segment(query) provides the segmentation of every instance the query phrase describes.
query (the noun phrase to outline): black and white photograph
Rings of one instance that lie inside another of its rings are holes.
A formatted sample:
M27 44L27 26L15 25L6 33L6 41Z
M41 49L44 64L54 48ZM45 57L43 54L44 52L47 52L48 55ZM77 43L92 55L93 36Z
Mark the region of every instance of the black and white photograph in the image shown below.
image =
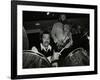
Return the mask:
M13 43L12 54L13 58L12 59L12 68L13 66L12 73L12 77L13 79L16 74L18 78L26 78L30 77L35 78L40 76L41 77L48 77L70 75L96 74L97 72L97 63L96 59L97 55L96 46L97 46L96 39L97 39L96 35L96 31L97 27L96 21L97 16L96 15L96 10L97 10L96 6L83 5L65 4L49 3L27 2L29 3L22 1L21 3L20 1L16 2L12 1L12 15L13 13L12 20L12 45Z
M65 13L61 13L45 12L23 11L23 68L37 68L54 67L60 67L77 66L89 66L89 36L89 14L83 14Z

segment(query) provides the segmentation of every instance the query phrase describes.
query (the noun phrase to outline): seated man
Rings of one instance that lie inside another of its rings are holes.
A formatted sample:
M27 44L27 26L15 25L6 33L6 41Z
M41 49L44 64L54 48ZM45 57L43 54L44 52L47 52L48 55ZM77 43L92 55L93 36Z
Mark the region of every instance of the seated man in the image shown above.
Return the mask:
M43 34L41 36L41 43L38 43L40 44L32 47L32 51L34 51L34 52L43 54L46 58L47 56L47 58L51 63L51 59L53 54L53 50L51 45L50 44L50 34L47 32L43 32Z

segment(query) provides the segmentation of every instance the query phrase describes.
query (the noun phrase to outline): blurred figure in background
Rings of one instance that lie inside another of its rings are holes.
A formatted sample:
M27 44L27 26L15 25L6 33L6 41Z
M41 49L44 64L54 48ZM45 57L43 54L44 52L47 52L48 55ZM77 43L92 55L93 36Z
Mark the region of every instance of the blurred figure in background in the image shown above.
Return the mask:
M82 47L86 50L87 50L89 56L89 32L87 28L87 27L80 25L73 25L72 28L73 26L72 31L73 35L72 36L74 44L73 42L73 44L78 47Z
M53 58L54 56L54 65L58 66L57 62L55 62L56 61L60 60L59 59L60 53L63 49L64 48L69 48L73 43L71 31L70 32L71 28L70 26L67 22L66 19L66 15L65 14L61 14L59 18L59 21L53 25L52 32L51 30L51 35L56 46L55 45L55 50L54 54Z
M58 46L58 50L62 49L61 48L61 45L66 42L66 40L70 39L70 41L67 41L70 43L65 47L69 47L73 42L71 36L72 35L70 31L70 29L71 29L69 24L67 24L66 17L66 15L65 14L61 14L59 18L59 21L53 25L52 32L51 30L51 35L53 39L55 44ZM63 46L62 45L62 47L63 47Z

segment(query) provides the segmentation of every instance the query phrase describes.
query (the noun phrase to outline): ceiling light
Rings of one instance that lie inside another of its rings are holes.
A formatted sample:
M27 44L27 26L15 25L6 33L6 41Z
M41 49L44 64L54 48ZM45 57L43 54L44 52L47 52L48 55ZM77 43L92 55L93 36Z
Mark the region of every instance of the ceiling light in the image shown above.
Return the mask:
M39 26L41 24L37 22L37 23L34 24L37 26Z

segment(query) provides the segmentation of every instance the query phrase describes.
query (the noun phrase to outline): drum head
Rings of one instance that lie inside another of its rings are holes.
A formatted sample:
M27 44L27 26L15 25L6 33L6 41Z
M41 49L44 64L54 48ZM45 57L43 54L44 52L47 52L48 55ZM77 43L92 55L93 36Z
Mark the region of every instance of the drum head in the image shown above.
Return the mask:
M24 51L23 54L23 68L39 68L50 67L50 63L44 55L30 51Z
M87 51L82 48L78 48L69 53L69 55L65 58L64 62L64 66L82 66L89 65L89 58L87 54Z

